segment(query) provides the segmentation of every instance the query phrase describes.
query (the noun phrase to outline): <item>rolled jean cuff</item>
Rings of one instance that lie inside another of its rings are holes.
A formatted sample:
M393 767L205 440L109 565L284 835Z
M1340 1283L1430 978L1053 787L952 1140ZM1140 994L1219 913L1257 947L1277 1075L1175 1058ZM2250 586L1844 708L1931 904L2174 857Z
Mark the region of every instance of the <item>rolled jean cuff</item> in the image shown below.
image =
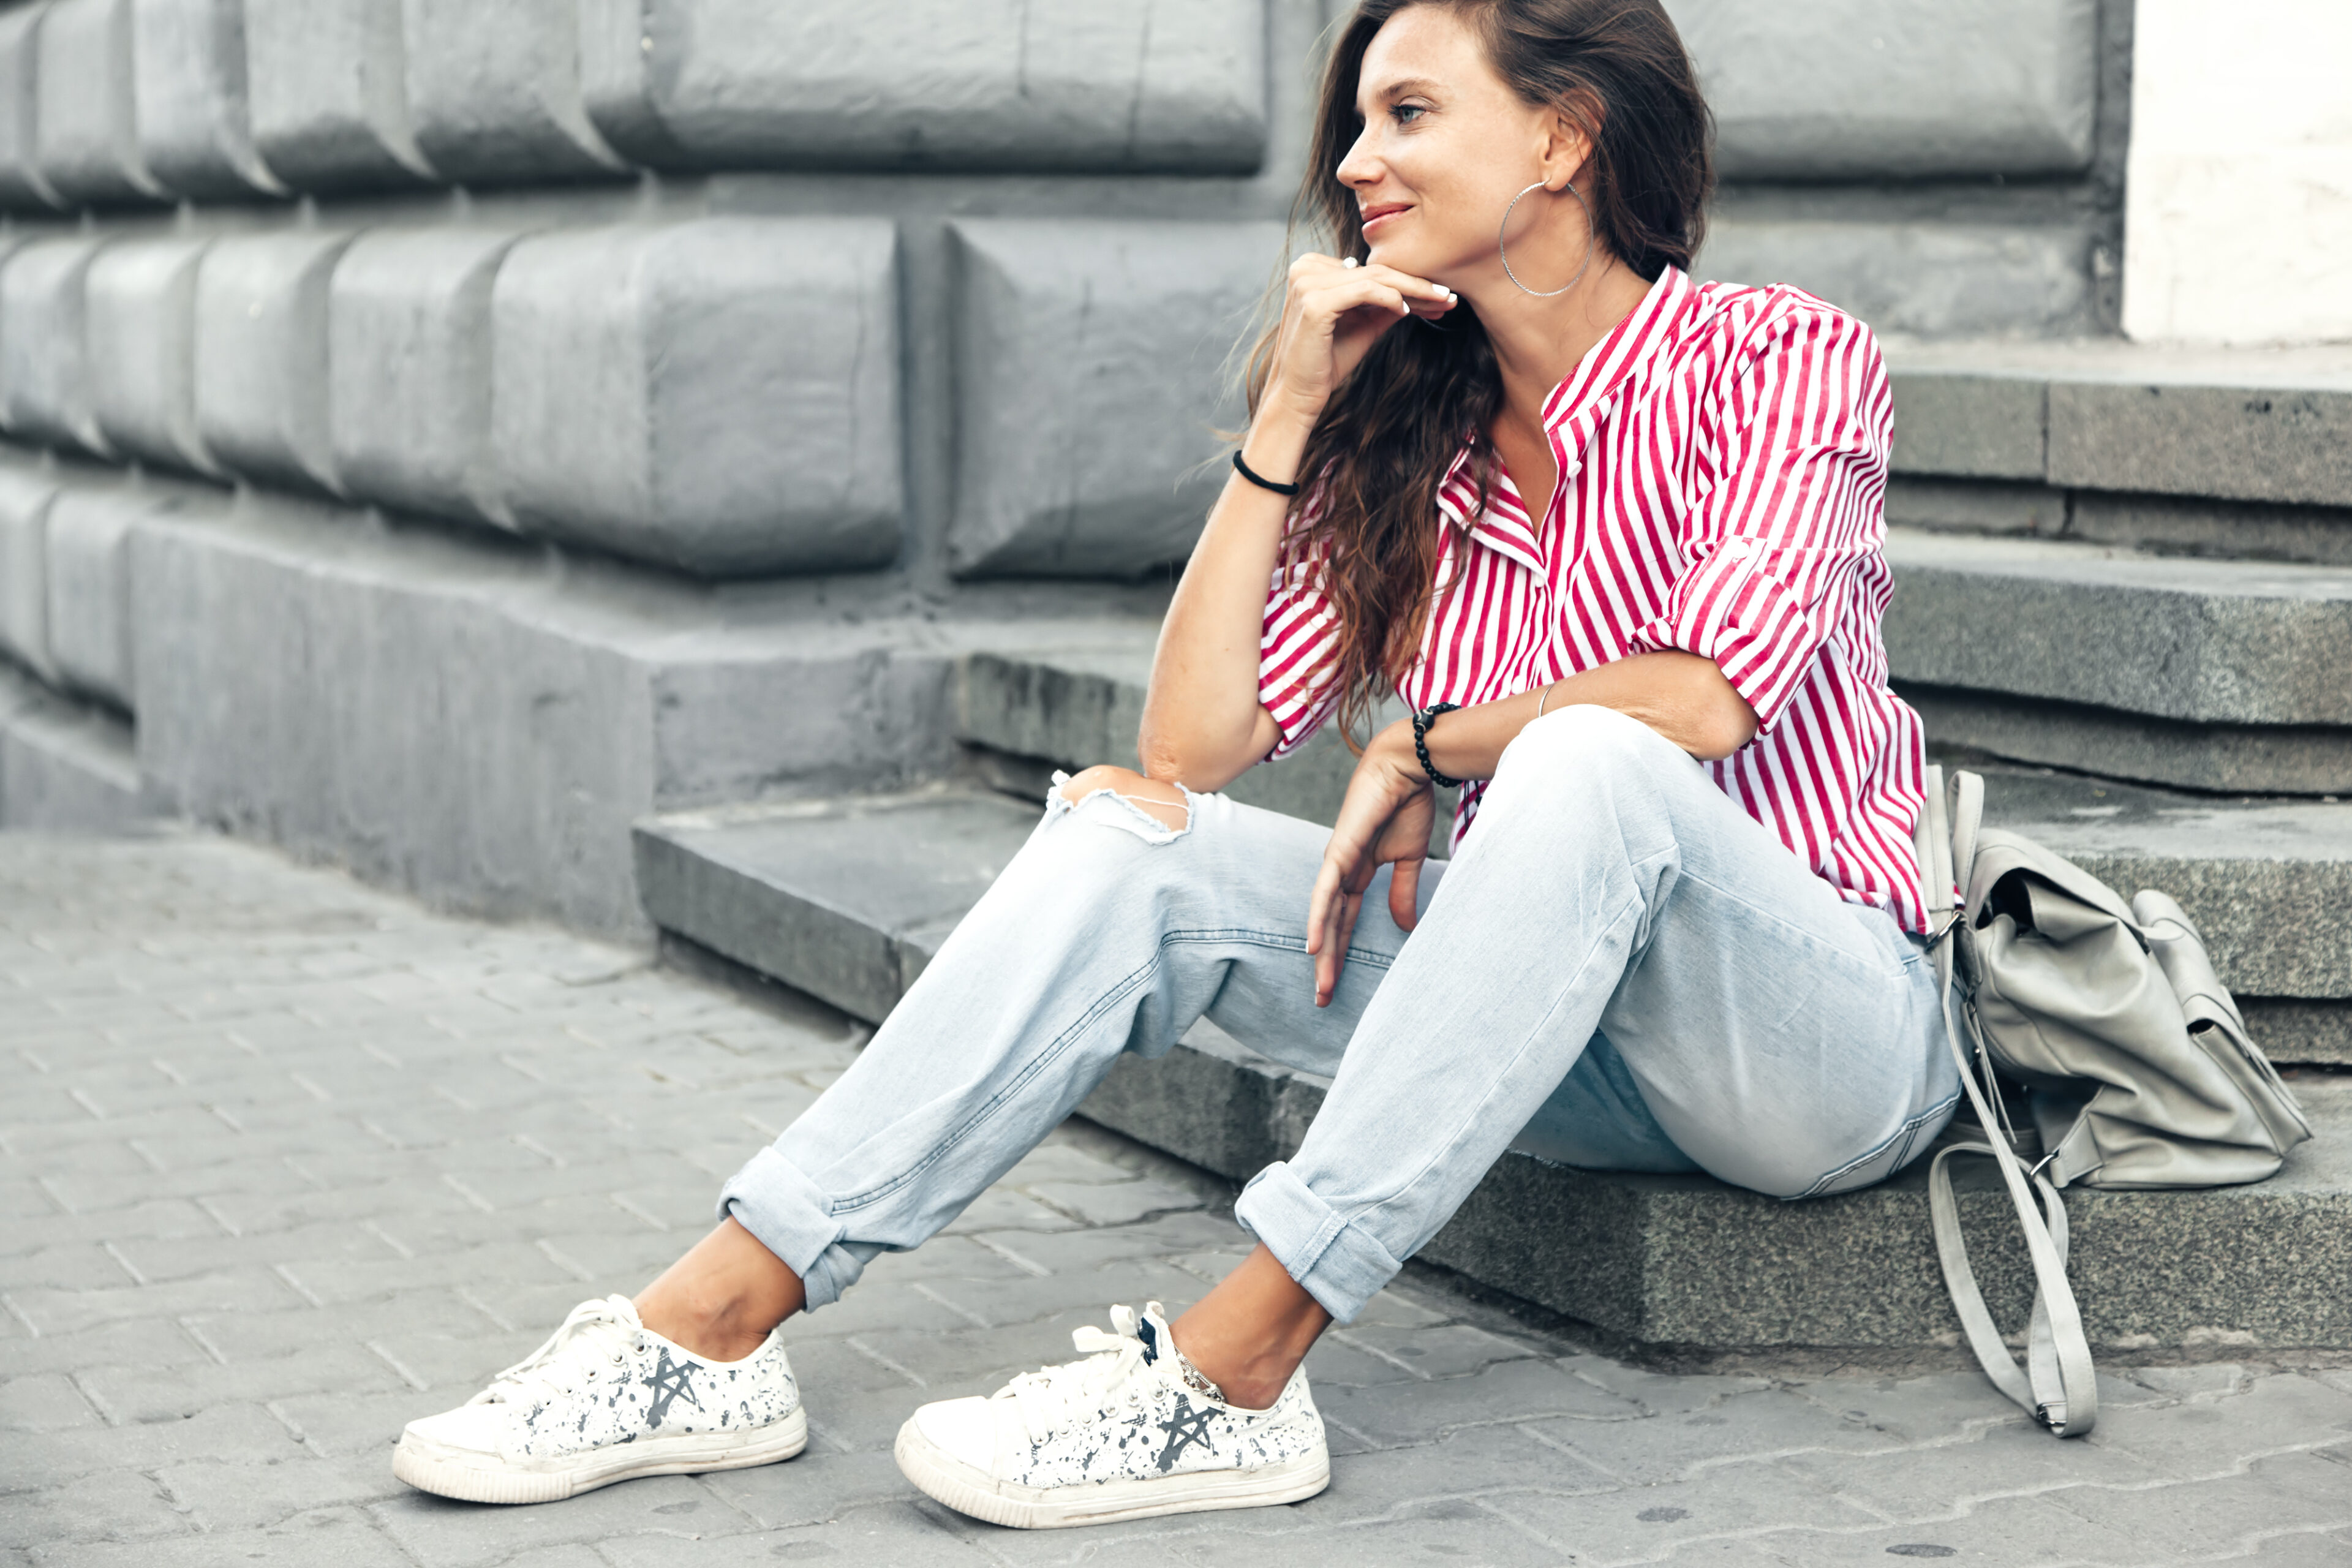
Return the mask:
M840 1244L845 1228L832 1216L830 1199L804 1173L771 1146L759 1151L722 1188L718 1205L719 1218L733 1217L803 1280L807 1310L836 1300L862 1271L865 1259Z
M1235 1203L1235 1217L1284 1264L1290 1276L1341 1324L1349 1323L1400 1270L1402 1264L1360 1226L1345 1220L1301 1181L1286 1162L1276 1162L1254 1176Z

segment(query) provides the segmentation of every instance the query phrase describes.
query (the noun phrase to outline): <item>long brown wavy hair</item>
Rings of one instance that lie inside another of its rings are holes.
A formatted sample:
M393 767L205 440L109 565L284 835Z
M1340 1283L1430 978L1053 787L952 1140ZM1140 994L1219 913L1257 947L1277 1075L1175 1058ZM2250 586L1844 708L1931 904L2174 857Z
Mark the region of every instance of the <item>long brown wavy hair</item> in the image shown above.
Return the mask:
M1497 72L1528 105L1558 107L1585 132L1594 147L1584 184L1599 249L1652 281L1670 264L1687 268L1705 235L1705 204L1713 187L1713 121L1685 46L1659 0L1363 0L1338 32L1323 78L1305 178L1291 212L1294 241L1304 226L1342 257L1366 258L1355 195L1336 175L1361 128L1355 103L1362 57L1384 22L1412 5L1445 5L1473 26ZM1337 614L1339 719L1349 740L1374 703L1412 668L1437 593L1437 489L1466 439L1483 494L1497 467L1488 431L1504 401L1493 344L1466 300L1447 315L1443 331L1403 321L1383 333L1328 403L1308 441L1299 473L1317 477L1293 505L1281 558L1286 567L1322 557L1323 586ZM1268 297L1272 317L1249 356L1244 384L1253 416L1270 374L1281 296L1279 283Z

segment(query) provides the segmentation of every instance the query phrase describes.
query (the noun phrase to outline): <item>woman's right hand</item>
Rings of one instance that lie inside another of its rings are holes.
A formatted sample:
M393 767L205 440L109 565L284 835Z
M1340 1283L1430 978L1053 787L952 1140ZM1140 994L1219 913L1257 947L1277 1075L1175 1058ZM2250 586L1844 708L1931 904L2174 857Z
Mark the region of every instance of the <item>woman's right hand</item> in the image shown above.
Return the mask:
M1328 255L1310 254L1299 256L1290 267L1286 299L1263 406L1275 402L1312 426L1333 394L1381 334L1411 314L1436 321L1455 307L1456 297L1443 286L1379 264L1349 264Z

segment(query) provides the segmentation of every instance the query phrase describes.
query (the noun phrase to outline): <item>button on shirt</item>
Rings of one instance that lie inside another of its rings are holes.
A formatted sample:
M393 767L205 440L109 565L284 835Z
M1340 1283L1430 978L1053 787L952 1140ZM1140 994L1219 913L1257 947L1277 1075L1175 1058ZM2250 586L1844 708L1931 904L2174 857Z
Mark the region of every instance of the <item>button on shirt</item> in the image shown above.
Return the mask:
M1533 518L1499 467L1484 510L1466 441L1439 490L1437 589L1417 660L1398 689L1408 706L1494 701L1635 653L1678 648L1713 659L1759 717L1758 736L1731 757L1706 764L1719 787L1848 900L1887 910L1913 932L1927 929L1911 828L1924 799L1924 736L1918 716L1889 689L1881 625L1893 584L1882 550L1892 410L1881 353L1867 327L1795 289L1696 283L1669 266L1633 312L1552 392L1542 413L1560 479L1546 516ZM1260 699L1282 729L1276 758L1303 744L1336 707L1336 620L1321 585L1321 556L1278 568L1265 610ZM1463 787L1454 842L1472 832L1484 782Z

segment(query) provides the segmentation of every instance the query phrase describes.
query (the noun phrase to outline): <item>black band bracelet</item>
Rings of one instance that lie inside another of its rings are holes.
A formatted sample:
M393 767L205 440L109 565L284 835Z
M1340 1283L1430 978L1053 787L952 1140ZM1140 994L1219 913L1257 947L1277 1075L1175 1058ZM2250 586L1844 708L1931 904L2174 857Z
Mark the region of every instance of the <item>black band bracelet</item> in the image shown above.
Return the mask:
M1412 719L1416 755L1427 776L1437 787L1457 787L1464 781L1443 774L1433 764L1426 742L1428 730L1439 715L1458 710L1460 705L1448 702L1441 702L1415 712Z
M1268 491L1287 497L1296 497L1299 491L1298 483L1280 483L1263 477L1251 468L1244 459L1242 451L1237 448L1233 455L1233 466L1247 481Z

